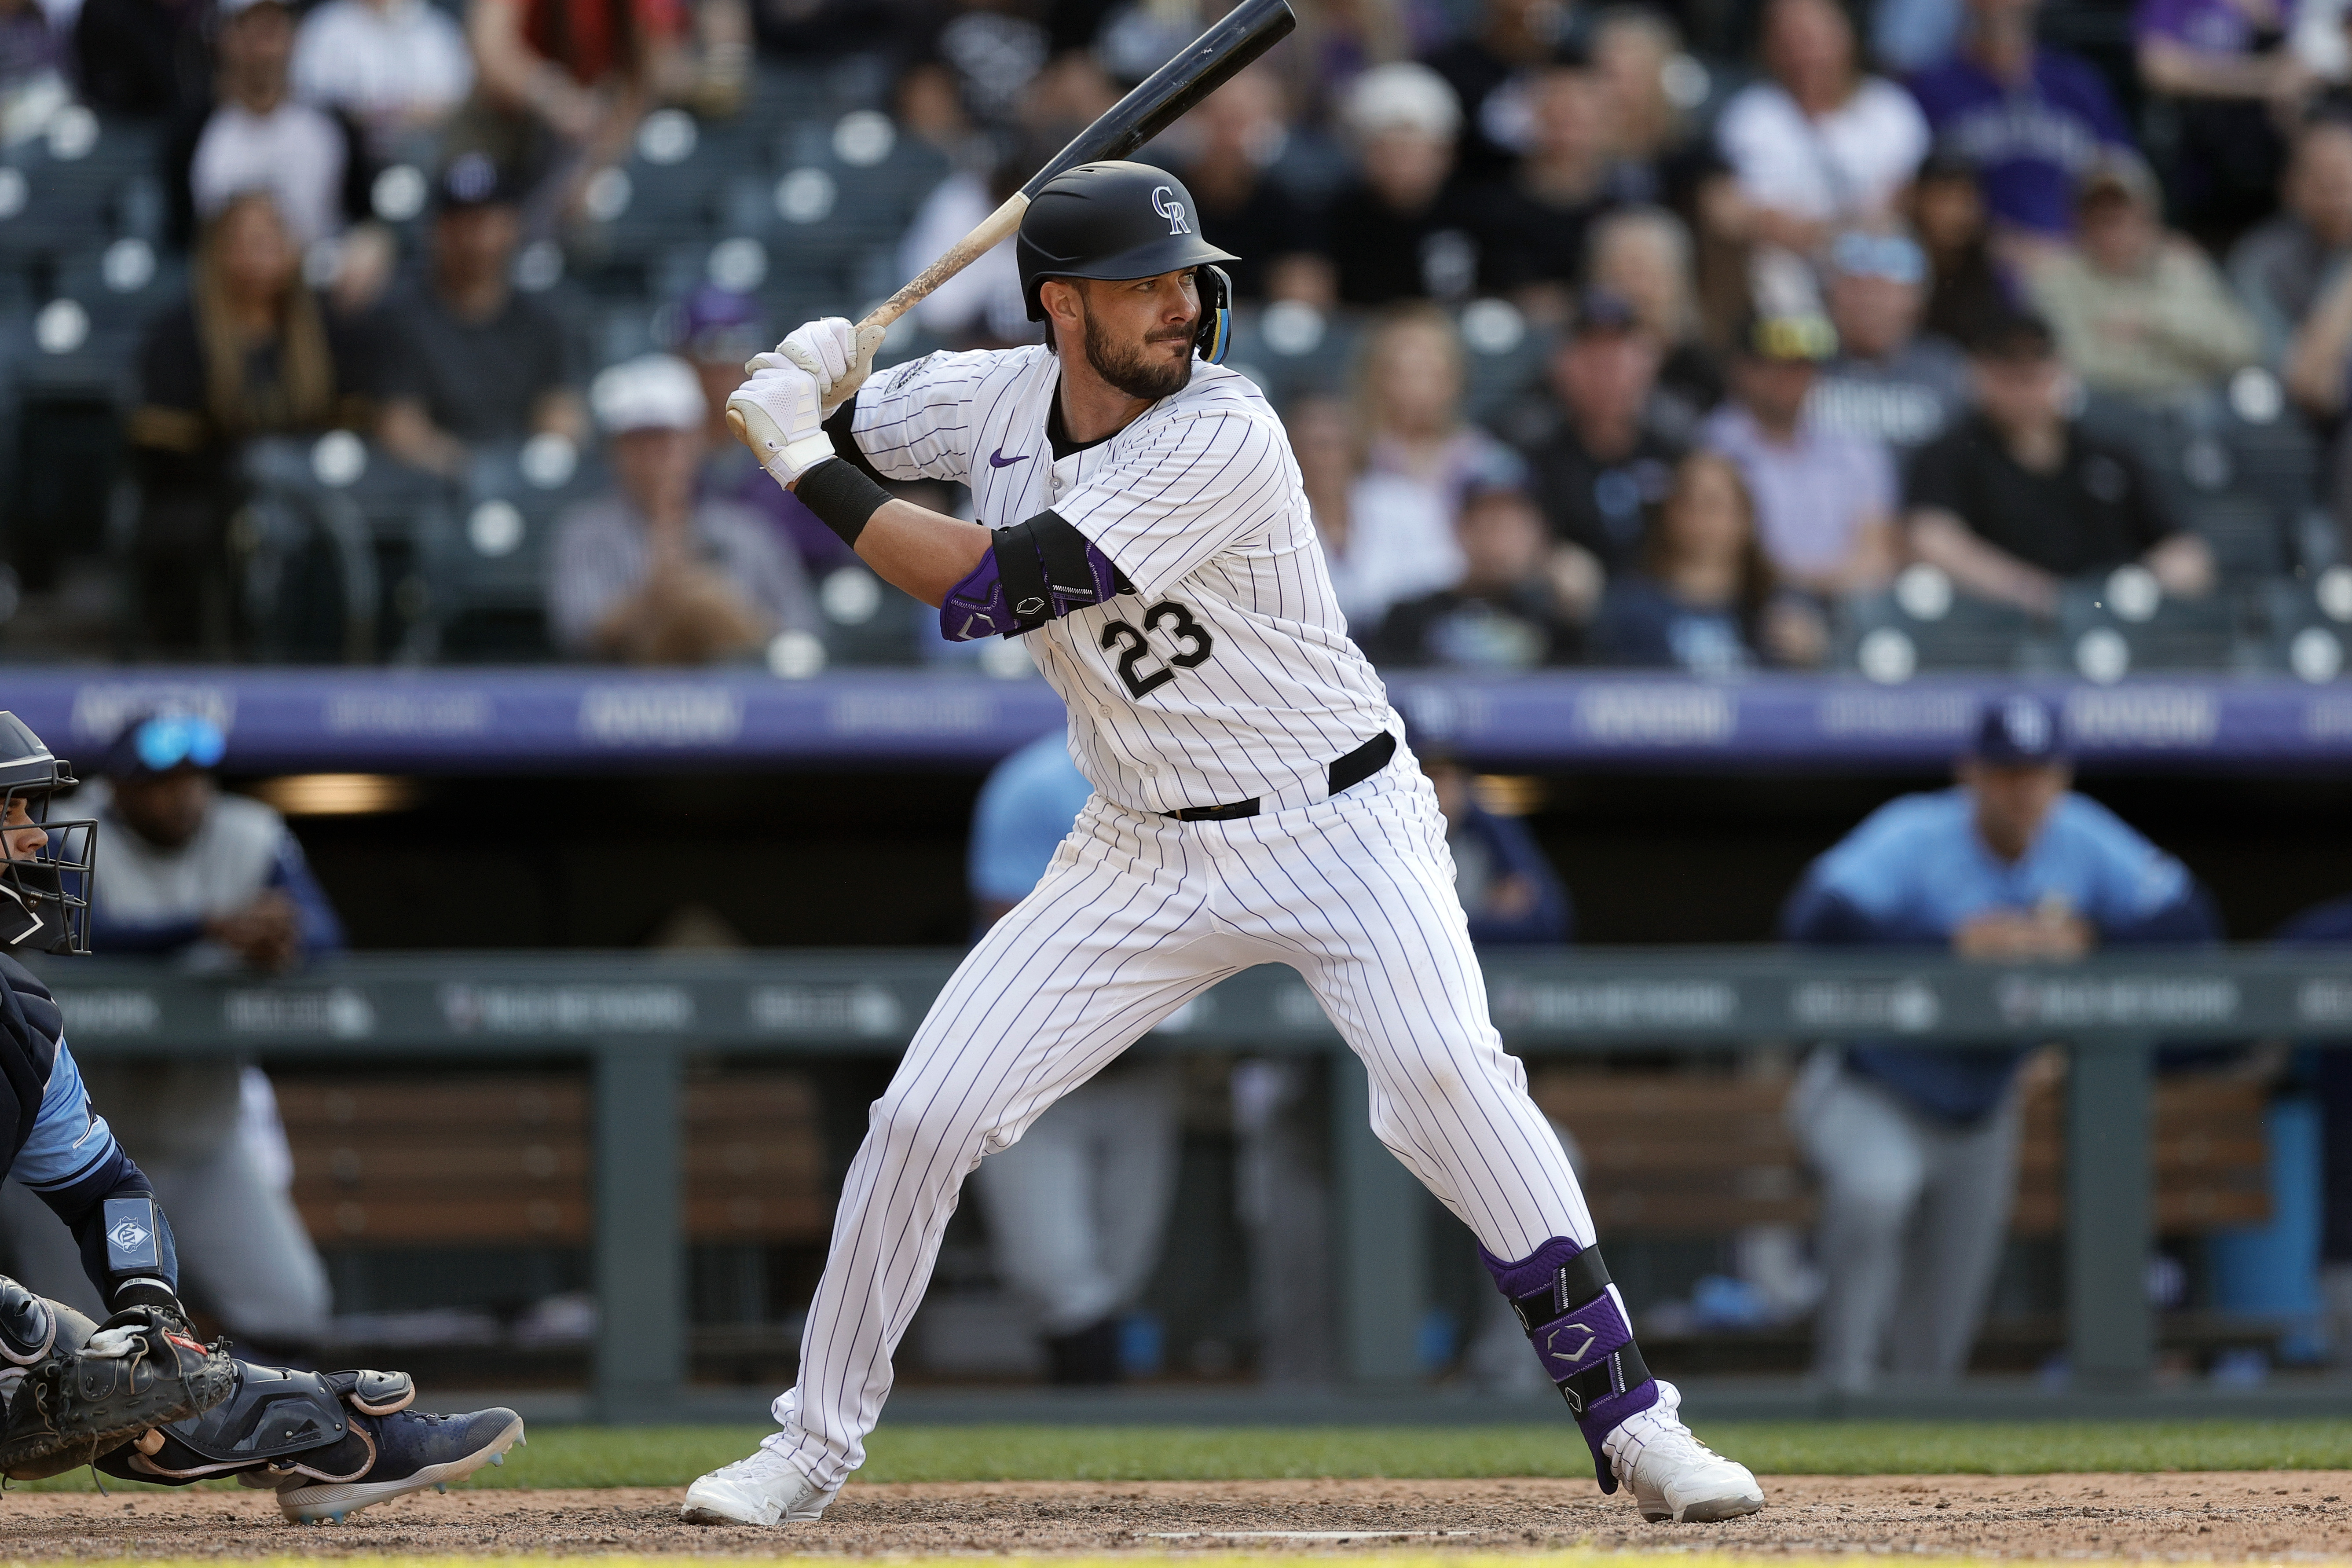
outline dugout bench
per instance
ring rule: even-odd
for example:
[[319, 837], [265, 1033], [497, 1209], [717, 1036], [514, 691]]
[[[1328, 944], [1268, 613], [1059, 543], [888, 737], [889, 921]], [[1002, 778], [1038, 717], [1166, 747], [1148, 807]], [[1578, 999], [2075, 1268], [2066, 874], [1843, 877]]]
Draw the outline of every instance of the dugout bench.
[[[799, 1057], [899, 1052], [956, 958], [947, 952], [856, 952], [693, 957], [638, 954], [357, 954], [286, 980], [193, 975], [122, 958], [45, 963], [75, 1049], [89, 1058], [254, 1055], [298, 1080], [322, 1068], [362, 1080], [460, 1060], [471, 1069], [569, 1059], [587, 1066], [587, 1092], [565, 1124], [582, 1132], [522, 1140], [504, 1157], [556, 1174], [572, 1160], [597, 1201], [520, 1214], [590, 1237], [600, 1313], [594, 1394], [605, 1419], [652, 1419], [677, 1410], [685, 1369], [684, 1239], [751, 1180], [792, 1181], [788, 1168], [733, 1170], [747, 1100], [698, 1096], [688, 1081], [688, 1058], [725, 1058], [740, 1071]], [[2159, 1217], [2162, 1113], [2151, 1066], [2157, 1044], [2352, 1037], [2352, 963], [2326, 954], [2246, 950], [2106, 955], [2069, 966], [1973, 965], [1930, 954], [1819, 954], [1768, 949], [1659, 950], [1490, 956], [1489, 997], [1506, 1039], [1547, 1074], [1557, 1058], [1608, 1051], [1713, 1054], [1765, 1044], [1892, 1037], [1923, 1045], [2006, 1039], [2067, 1043], [2063, 1170], [2068, 1337], [2076, 1385], [2099, 1392], [2144, 1386], [2155, 1347], [2143, 1273]], [[1334, 1219], [1343, 1364], [1360, 1385], [1393, 1384], [1412, 1366], [1429, 1245], [1414, 1181], [1369, 1134], [1366, 1079], [1350, 1062], [1333, 1074]], [[1305, 985], [1289, 970], [1261, 966], [1223, 983], [1140, 1048], [1346, 1054]], [[334, 1226], [417, 1224], [396, 1205], [370, 1215], [368, 1155], [332, 1140], [337, 1092], [352, 1094], [346, 1125], [358, 1125], [360, 1091], [320, 1081], [297, 1115], [327, 1129], [327, 1187], [304, 1190], [304, 1208]], [[453, 1106], [433, 1134], [452, 1155], [476, 1146]], [[1597, 1207], [1636, 1185], [1596, 1173]]]

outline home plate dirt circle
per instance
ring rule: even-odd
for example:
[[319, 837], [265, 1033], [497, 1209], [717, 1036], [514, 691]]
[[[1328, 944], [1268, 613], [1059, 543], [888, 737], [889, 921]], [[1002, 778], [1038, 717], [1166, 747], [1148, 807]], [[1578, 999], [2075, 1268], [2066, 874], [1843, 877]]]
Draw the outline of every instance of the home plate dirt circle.
[[1769, 1507], [1754, 1518], [1712, 1526], [1644, 1525], [1625, 1496], [1603, 1497], [1591, 1480], [1319, 1480], [1118, 1483], [1027, 1482], [849, 1486], [822, 1521], [778, 1531], [688, 1526], [678, 1520], [677, 1490], [452, 1490], [365, 1510], [341, 1526], [290, 1527], [266, 1494], [206, 1489], [176, 1493], [11, 1493], [0, 1499], [0, 1559], [18, 1562], [98, 1558], [518, 1552], [595, 1555], [625, 1552], [771, 1555], [781, 1550], [832, 1555], [962, 1553], [1305, 1553], [1559, 1549], [1723, 1551], [1744, 1554], [1916, 1553], [1994, 1557], [2209, 1560], [2352, 1557], [2352, 1472], [2284, 1471], [2127, 1475], [1764, 1478]]

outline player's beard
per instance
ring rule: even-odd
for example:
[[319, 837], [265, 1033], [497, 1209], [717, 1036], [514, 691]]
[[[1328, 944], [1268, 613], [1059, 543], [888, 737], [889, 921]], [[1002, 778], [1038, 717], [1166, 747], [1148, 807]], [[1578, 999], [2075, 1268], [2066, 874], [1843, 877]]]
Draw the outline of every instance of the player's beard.
[[[1162, 332], [1149, 336], [1140, 346], [1122, 349], [1114, 345], [1091, 311], [1082, 304], [1085, 324], [1084, 348], [1090, 366], [1104, 382], [1128, 395], [1147, 401], [1157, 401], [1181, 391], [1189, 384], [1192, 356], [1190, 350], [1171, 361], [1146, 351], [1162, 342], [1175, 341], [1178, 334]], [[1193, 327], [1189, 323], [1180, 334], [1188, 345], [1193, 335]]]

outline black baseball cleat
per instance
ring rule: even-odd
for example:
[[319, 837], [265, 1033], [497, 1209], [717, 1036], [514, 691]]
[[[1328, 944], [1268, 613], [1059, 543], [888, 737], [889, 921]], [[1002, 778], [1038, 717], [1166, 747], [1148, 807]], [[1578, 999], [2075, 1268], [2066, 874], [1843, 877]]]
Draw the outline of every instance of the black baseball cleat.
[[346, 1480], [329, 1482], [305, 1479], [280, 1488], [276, 1495], [288, 1520], [303, 1524], [341, 1521], [352, 1511], [463, 1479], [487, 1465], [503, 1464], [506, 1451], [525, 1439], [523, 1420], [511, 1409], [495, 1407], [469, 1414], [445, 1415], [403, 1410], [382, 1416], [356, 1416], [352, 1426], [373, 1440], [374, 1458], [364, 1470]]

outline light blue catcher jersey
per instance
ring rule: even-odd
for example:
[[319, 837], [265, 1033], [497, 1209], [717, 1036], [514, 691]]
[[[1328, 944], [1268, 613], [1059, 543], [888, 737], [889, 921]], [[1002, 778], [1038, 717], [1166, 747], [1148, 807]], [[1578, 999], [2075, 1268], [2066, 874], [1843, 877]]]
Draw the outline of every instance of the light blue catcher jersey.
[[66, 1187], [93, 1168], [115, 1145], [108, 1124], [93, 1107], [68, 1047], [59, 1039], [33, 1131], [5, 1174], [37, 1191]]

